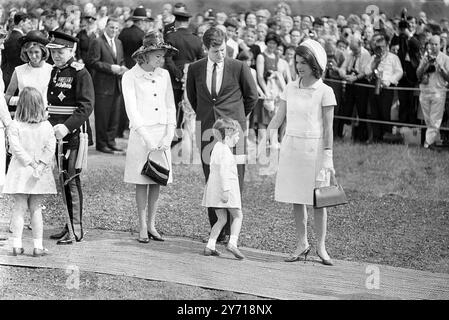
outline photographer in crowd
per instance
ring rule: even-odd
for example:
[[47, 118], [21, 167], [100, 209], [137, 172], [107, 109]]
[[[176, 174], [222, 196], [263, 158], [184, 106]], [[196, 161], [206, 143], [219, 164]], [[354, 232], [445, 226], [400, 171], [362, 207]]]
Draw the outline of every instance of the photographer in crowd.
[[439, 129], [443, 118], [446, 95], [447, 82], [449, 82], [449, 57], [440, 51], [441, 47], [441, 40], [439, 35], [433, 35], [430, 40], [427, 51], [425, 52], [417, 71], [417, 75], [420, 82], [420, 94], [419, 99], [425, 122], [427, 127], [424, 146], [426, 148], [433, 146], [440, 140], [439, 135]]

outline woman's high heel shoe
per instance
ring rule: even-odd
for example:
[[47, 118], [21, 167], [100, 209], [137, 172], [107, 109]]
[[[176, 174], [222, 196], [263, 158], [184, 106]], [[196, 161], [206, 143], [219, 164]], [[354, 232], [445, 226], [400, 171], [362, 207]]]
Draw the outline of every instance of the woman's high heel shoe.
[[316, 252], [317, 256], [320, 258], [323, 265], [333, 266], [333, 263], [331, 259], [323, 259], [319, 254], [317, 250]]
[[153, 235], [153, 234], [148, 231], [148, 236], [151, 240], [152, 239], [156, 241], [160, 241], [162, 242], [165, 240], [162, 237]]
[[311, 248], [310, 244], [304, 251], [296, 255], [293, 255], [284, 260], [286, 262], [292, 262], [299, 261], [302, 255], [304, 255], [304, 261], [308, 260], [307, 259], [307, 256], [309, 253], [311, 249]]

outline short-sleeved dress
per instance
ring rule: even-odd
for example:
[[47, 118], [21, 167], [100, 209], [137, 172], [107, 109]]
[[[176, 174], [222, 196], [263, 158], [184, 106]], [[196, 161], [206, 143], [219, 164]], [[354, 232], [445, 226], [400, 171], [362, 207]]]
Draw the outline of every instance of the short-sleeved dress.
[[[240, 188], [239, 184], [237, 166], [234, 155], [229, 147], [225, 144], [221, 142], [217, 142], [212, 150], [210, 164], [210, 172], [208, 180], [206, 184], [202, 202], [202, 206], [213, 208], [236, 208], [241, 209], [241, 203]], [[229, 190], [229, 198], [228, 202], [224, 203], [221, 198], [225, 190]]]
[[[13, 120], [8, 129], [8, 135], [12, 156], [6, 177], [3, 193], [8, 194], [57, 194], [56, 186], [52, 170], [54, 163], [56, 141], [52, 125], [47, 121], [36, 123], [26, 123]], [[46, 164], [41, 176], [37, 178], [33, 176], [34, 169], [29, 164], [33, 161], [41, 161]]]
[[322, 159], [323, 151], [323, 107], [337, 105], [333, 90], [319, 79], [311, 87], [302, 87], [299, 80], [288, 83], [280, 98], [286, 101], [286, 134], [281, 144], [279, 163], [275, 187], [275, 200], [281, 202], [300, 204], [313, 205], [313, 188], [329, 185], [329, 177], [323, 169]]

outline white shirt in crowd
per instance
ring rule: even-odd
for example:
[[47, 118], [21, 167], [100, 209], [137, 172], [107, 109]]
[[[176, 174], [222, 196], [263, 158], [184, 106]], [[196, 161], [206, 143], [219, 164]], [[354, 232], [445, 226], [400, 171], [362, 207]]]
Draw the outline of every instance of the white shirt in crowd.
[[238, 43], [234, 40], [230, 38], [229, 38], [226, 43], [229, 46], [233, 49], [233, 54], [232, 58], [235, 59], [237, 56], [239, 52], [239, 47]]
[[[370, 53], [364, 48], [362, 47], [360, 52], [358, 56], [354, 56], [353, 52], [351, 51], [345, 55], [345, 59], [340, 69], [340, 74], [343, 76], [347, 76], [345, 75], [349, 74], [353, 67], [359, 74], [360, 74], [365, 72], [365, 68], [370, 65], [371, 57]], [[354, 66], [354, 62], [355, 60], [355, 64]]]
[[[420, 85], [420, 89], [424, 92], [433, 92], [437, 91], [446, 90], [447, 83], [440, 72], [436, 72], [429, 73], [429, 80], [427, 84], [421, 83]], [[439, 52], [436, 58], [436, 64], [437, 64], [444, 67], [444, 69], [449, 71], [449, 57], [443, 53]]]
[[[224, 61], [217, 63], [216, 72], [216, 77], [217, 75], [216, 82], [216, 92], [218, 96], [218, 94], [220, 90], [222, 82], [224, 65]], [[206, 85], [210, 93], [212, 94], [211, 90], [212, 80], [212, 75], [214, 62], [208, 58], [207, 65]]]
[[[382, 75], [382, 81], [387, 81], [396, 86], [399, 81], [403, 75], [403, 71], [400, 60], [399, 60], [398, 56], [388, 51], [382, 58], [378, 68]], [[365, 74], [368, 75], [372, 74], [373, 70], [372, 71], [371, 66], [375, 58], [374, 54], [370, 59], [368, 64], [365, 69]]]

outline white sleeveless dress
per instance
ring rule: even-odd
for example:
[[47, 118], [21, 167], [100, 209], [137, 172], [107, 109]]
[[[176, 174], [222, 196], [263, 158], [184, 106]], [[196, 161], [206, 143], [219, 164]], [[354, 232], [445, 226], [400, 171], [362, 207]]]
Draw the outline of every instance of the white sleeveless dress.
[[49, 64], [45, 62], [42, 67], [33, 67], [28, 63], [18, 66], [15, 69], [18, 80], [18, 84], [19, 94], [23, 89], [25, 87], [32, 87], [36, 89], [41, 93], [45, 106], [47, 106], [47, 92], [49, 81], [50, 81], [51, 73], [53, 67]]

